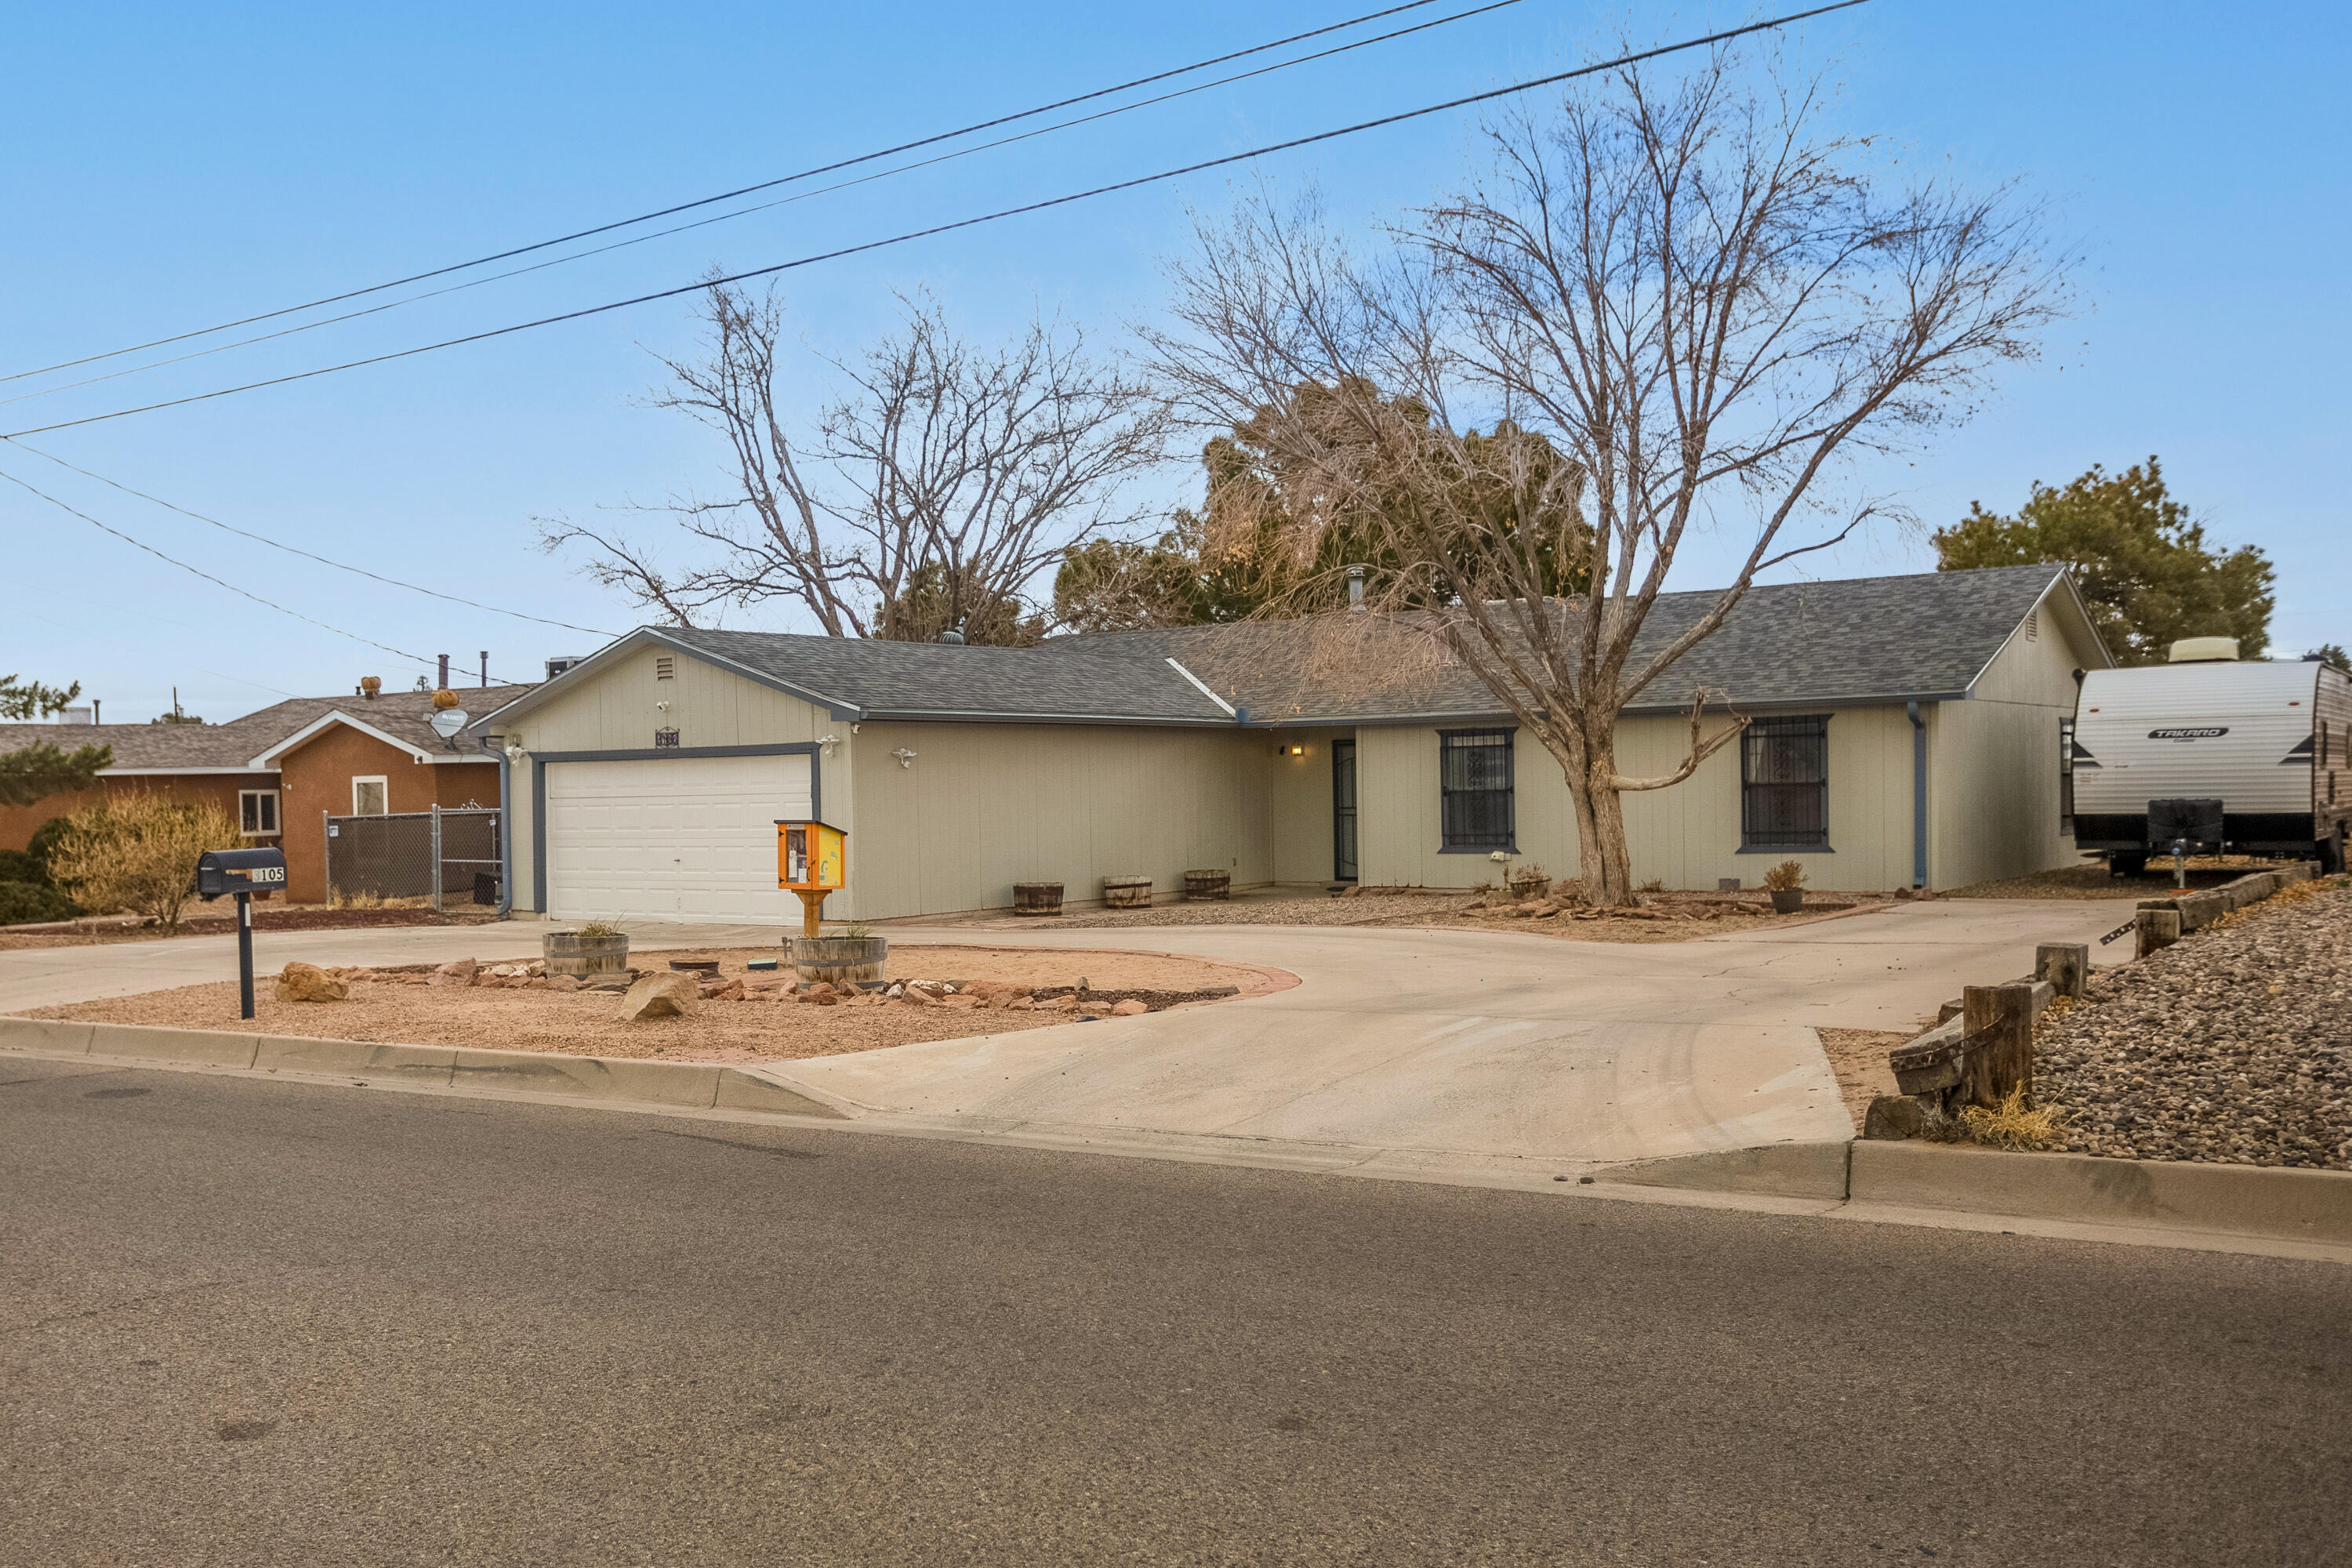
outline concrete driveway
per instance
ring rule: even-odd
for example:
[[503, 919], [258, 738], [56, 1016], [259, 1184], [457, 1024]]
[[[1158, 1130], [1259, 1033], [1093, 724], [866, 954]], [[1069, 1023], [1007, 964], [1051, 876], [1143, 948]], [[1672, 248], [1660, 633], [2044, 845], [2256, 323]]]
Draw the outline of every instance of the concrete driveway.
[[[1851, 1136], [1851, 1126], [1815, 1027], [1908, 1029], [1966, 984], [1995, 983], [2026, 972], [2039, 941], [2093, 941], [2096, 958], [2120, 963], [2125, 948], [2096, 949], [2095, 938], [2129, 917], [2127, 901], [1945, 901], [1685, 942], [1632, 945], [1567, 941], [1516, 932], [1275, 926], [1189, 926], [1038, 932], [894, 927], [898, 941], [1165, 950], [1282, 968], [1300, 976], [1297, 987], [1262, 997], [1125, 1019], [782, 1063], [766, 1075], [877, 1126], [1185, 1157], [1328, 1168], [1583, 1170], [1620, 1161]], [[210, 939], [0, 953], [0, 1011], [193, 983], [234, 973], [233, 942]], [[513, 925], [287, 933], [257, 943], [265, 968], [296, 958], [329, 963], [520, 956], [537, 951], [539, 927]], [[775, 941], [771, 928], [639, 927], [640, 947]]]

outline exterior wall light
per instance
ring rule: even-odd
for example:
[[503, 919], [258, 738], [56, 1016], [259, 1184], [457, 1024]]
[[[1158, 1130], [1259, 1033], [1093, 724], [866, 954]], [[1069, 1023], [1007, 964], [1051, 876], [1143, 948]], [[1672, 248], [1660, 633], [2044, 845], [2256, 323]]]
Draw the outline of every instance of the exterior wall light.
[[918, 753], [911, 750], [902, 747], [894, 750], [891, 754], [898, 763], [902, 769], [908, 768]]
[[830, 732], [816, 742], [826, 756], [830, 757], [840, 742], [837, 735]]

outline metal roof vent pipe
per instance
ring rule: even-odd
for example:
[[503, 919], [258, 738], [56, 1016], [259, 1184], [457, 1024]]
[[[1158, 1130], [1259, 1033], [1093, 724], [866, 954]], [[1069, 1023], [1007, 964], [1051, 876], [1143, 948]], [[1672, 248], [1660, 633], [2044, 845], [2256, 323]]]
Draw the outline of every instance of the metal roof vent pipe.
[[943, 630], [938, 634], [934, 640], [939, 643], [954, 646], [962, 646], [965, 642], [965, 638], [960, 631], [950, 628]]
[[1365, 606], [1365, 567], [1359, 563], [1349, 565], [1346, 570], [1348, 583], [1349, 608], [1352, 611], [1361, 611]]

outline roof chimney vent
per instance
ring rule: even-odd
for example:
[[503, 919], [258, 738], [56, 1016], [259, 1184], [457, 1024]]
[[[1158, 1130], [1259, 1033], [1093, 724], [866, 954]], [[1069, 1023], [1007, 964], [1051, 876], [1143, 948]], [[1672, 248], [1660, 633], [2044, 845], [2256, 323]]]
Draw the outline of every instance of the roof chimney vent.
[[1365, 567], [1360, 563], [1348, 565], [1346, 572], [1348, 583], [1349, 606], [1350, 610], [1360, 610], [1364, 607], [1365, 593]]
[[961, 633], [953, 629], [946, 629], [938, 634], [935, 639], [938, 643], [955, 646], [962, 646], [966, 641]]
[[2202, 637], [2177, 640], [2169, 646], [2168, 663], [2231, 662], [2240, 658], [2238, 639], [2223, 637]]

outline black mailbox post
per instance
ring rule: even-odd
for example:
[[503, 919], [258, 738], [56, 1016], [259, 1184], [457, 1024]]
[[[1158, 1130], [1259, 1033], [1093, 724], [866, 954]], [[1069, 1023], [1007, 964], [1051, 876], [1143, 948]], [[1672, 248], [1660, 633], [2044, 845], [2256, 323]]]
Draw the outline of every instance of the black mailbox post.
[[281, 849], [268, 847], [208, 851], [200, 856], [194, 876], [194, 892], [207, 901], [225, 896], [235, 896], [237, 904], [241, 1016], [245, 1020], [255, 1017], [250, 899], [253, 891], [270, 891], [286, 886], [286, 862]]

